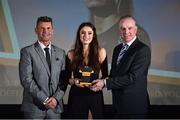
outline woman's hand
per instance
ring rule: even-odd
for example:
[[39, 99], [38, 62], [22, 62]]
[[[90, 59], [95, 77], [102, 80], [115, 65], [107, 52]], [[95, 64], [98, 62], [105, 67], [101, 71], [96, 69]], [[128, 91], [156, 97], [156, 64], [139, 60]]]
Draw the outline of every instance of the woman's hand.
[[75, 84], [75, 80], [72, 78], [70, 78], [69, 81], [69, 83], [71, 86]]
[[80, 83], [80, 79], [74, 78], [75, 79], [71, 78], [69, 80], [70, 85], [76, 85], [77, 87], [84, 88], [86, 86], [81, 84]]
[[75, 79], [75, 85], [78, 87], [83, 88], [86, 87], [82, 84], [80, 84], [80, 79]]

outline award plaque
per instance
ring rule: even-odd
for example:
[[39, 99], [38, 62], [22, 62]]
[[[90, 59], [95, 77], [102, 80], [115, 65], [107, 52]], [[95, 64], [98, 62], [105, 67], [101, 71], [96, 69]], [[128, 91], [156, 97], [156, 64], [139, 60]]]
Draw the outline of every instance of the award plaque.
[[91, 81], [92, 83], [91, 78], [91, 74], [94, 73], [93, 69], [87, 66], [86, 66], [80, 70], [79, 71], [81, 74], [81, 79], [80, 84], [91, 85], [92, 84]]

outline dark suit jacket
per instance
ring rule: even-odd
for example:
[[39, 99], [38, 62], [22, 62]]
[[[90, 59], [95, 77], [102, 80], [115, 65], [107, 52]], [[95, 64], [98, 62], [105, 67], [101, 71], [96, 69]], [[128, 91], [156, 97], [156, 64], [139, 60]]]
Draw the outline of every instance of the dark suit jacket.
[[118, 66], [116, 63], [117, 63], [117, 58], [122, 47], [122, 44], [119, 45], [115, 47], [113, 54], [112, 62], [112, 66], [110, 75], [110, 79], [107, 79], [106, 83], [107, 89], [111, 89], [112, 91], [113, 101], [113, 105], [117, 114], [137, 114], [146, 113], [148, 110], [149, 103], [149, 99], [147, 89], [147, 79], [148, 69], [150, 64], [151, 58], [151, 52], [149, 47], [143, 43], [136, 39], [131, 45], [126, 52], [120, 62]]
[[[62, 101], [64, 93], [64, 92], [61, 87], [61, 83], [63, 83], [63, 76], [65, 69], [65, 51], [53, 45], [52, 44], [51, 51], [51, 72], [45, 58], [43, 51], [38, 42], [34, 44], [26, 47], [22, 49], [21, 48], [21, 53], [19, 67], [19, 72], [21, 83], [24, 89], [23, 95], [22, 110], [28, 112], [42, 113], [46, 110], [44, 105], [43, 104], [46, 98], [50, 96], [49, 86], [51, 85], [53, 89], [53, 95], [56, 99], [58, 103], [58, 106], [53, 111], [57, 113], [61, 113], [63, 110], [63, 105]], [[49, 81], [50, 78], [50, 83]]]

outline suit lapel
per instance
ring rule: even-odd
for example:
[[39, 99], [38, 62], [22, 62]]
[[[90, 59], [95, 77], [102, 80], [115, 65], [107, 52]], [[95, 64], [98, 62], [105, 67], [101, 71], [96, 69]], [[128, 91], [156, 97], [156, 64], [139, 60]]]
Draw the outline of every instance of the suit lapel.
[[122, 44], [119, 44], [115, 49], [113, 55], [112, 62], [112, 66], [111, 70], [113, 70], [113, 71], [117, 69], [119, 65], [117, 65], [117, 59], [120, 51], [122, 47]]
[[49, 67], [47, 63], [46, 59], [44, 55], [44, 53], [38, 42], [36, 42], [35, 45], [35, 49], [39, 56], [42, 62], [48, 73], [49, 76], [50, 74], [50, 72]]
[[[124, 55], [122, 59], [121, 58], [121, 62], [117, 65], [117, 69], [123, 64], [125, 63], [123, 62], [127, 62], [126, 59], [130, 54], [131, 56], [132, 51], [134, 54], [135, 50], [135, 47], [138, 42], [138, 39], [136, 39], [130, 46], [127, 51]], [[119, 49], [120, 49], [119, 51], [119, 53], [122, 47], [122, 44]], [[116, 61], [117, 63], [117, 59], [116, 57]], [[118, 57], [118, 56], [119, 55], [115, 56]]]
[[56, 66], [55, 62], [56, 64], [56, 49], [52, 44], [51, 49], [51, 73], [53, 74], [54, 69]]
[[136, 47], [139, 41], [137, 38], [136, 39], [131, 45], [128, 49], [125, 55], [125, 57], [132, 53], [133, 51], [133, 54], [136, 50]]
[[116, 53], [115, 54], [115, 63], [117, 63], [117, 60], [120, 52], [122, 48], [122, 45], [124, 44], [120, 44], [117, 49]]

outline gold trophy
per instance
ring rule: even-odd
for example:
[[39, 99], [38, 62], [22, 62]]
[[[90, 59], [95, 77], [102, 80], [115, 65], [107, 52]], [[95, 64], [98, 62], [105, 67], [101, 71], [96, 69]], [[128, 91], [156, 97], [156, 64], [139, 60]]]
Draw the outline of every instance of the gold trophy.
[[87, 66], [86, 66], [80, 70], [78, 71], [82, 74], [80, 84], [88, 85], [92, 85], [91, 76], [92, 73], [94, 73], [94, 70], [91, 68]]

